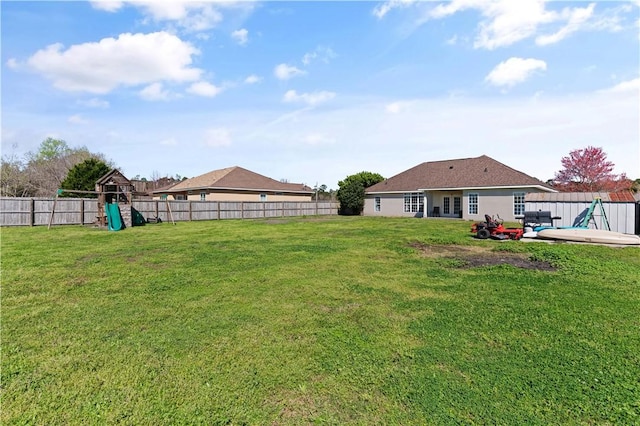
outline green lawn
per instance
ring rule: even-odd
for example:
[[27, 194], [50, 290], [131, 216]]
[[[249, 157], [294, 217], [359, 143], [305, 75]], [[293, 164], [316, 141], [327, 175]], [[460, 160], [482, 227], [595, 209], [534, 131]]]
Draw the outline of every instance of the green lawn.
[[247, 221], [219, 221], [152, 225], [115, 232], [76, 226], [2, 229], [1, 357], [1, 424], [142, 424], [146, 425], [213, 424], [287, 425], [312, 424], [358, 425], [489, 424], [640, 424], [640, 248], [513, 241], [475, 240], [466, 221], [330, 217]]

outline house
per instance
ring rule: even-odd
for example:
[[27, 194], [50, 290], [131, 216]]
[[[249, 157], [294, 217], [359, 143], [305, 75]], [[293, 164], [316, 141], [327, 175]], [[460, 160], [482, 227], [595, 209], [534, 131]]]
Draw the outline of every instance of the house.
[[205, 201], [288, 201], [311, 201], [314, 191], [309, 187], [303, 184], [281, 182], [240, 167], [236, 166], [209, 172], [199, 176], [184, 180], [171, 187], [152, 191], [154, 199], [167, 199]]
[[425, 162], [370, 187], [365, 190], [365, 203], [363, 214], [373, 216], [442, 217], [461, 218], [469, 220], [483, 220], [485, 215], [498, 216], [506, 221], [517, 221], [516, 217], [525, 211], [525, 194], [536, 192], [558, 192], [541, 181], [509, 167], [483, 154], [479, 157], [429, 162]]

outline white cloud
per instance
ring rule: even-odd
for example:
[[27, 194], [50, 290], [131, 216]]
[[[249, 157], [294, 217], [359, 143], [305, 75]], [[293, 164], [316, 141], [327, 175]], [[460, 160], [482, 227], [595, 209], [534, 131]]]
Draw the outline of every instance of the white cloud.
[[115, 12], [122, 8], [124, 4], [122, 1], [104, 0], [91, 0], [90, 3], [93, 8], [109, 12]]
[[537, 71], [542, 71], [546, 70], [547, 66], [545, 62], [541, 60], [529, 58], [528, 59], [513, 57], [500, 63], [486, 76], [485, 80], [491, 84], [497, 86], [506, 86], [510, 87], [525, 81], [533, 75]]
[[107, 37], [96, 43], [86, 43], [72, 46], [65, 51], [60, 43], [53, 44], [35, 53], [27, 62], [30, 67], [53, 81], [55, 87], [67, 91], [82, 91], [100, 94], [107, 93], [120, 86], [135, 86], [164, 80], [178, 82], [194, 81], [200, 78], [202, 70], [191, 67], [193, 55], [199, 54], [198, 50], [190, 44], [181, 40], [174, 35], [164, 32], [158, 32], [147, 34], [122, 34], [116, 39]]
[[402, 106], [400, 102], [392, 102], [394, 103], [387, 104], [385, 108], [385, 110], [389, 113], [396, 114], [400, 112], [402, 108]]
[[283, 80], [287, 80], [299, 75], [303, 75], [306, 74], [306, 71], [298, 69], [297, 67], [288, 65], [283, 63], [278, 65], [274, 69], [274, 74], [278, 79]]
[[262, 79], [262, 78], [256, 75], [252, 74], [245, 78], [244, 82], [247, 84], [254, 84], [259, 83]]
[[226, 128], [214, 128], [208, 129], [205, 133], [204, 142], [206, 146], [213, 147], [221, 147], [230, 146], [232, 143], [231, 132]]
[[80, 114], [75, 114], [77, 115], [70, 116], [67, 121], [72, 124], [79, 124], [77, 125], [87, 124], [88, 122], [87, 120], [83, 118]]
[[232, 39], [234, 39], [239, 45], [243, 46], [247, 44], [248, 42], [248, 30], [244, 29], [238, 29], [240, 30], [233, 31], [231, 34]]
[[568, 21], [566, 25], [553, 34], [547, 35], [541, 35], [536, 38], [536, 44], [541, 45], [546, 45], [556, 43], [567, 37], [569, 35], [579, 30], [590, 17], [592, 17], [595, 6], [595, 4], [593, 3], [585, 8], [566, 9], [563, 11], [563, 15], [568, 15]]
[[301, 61], [305, 66], [309, 65], [312, 61], [319, 60], [327, 64], [329, 61], [337, 56], [334, 51], [330, 48], [321, 46], [318, 46], [314, 51], [306, 53], [303, 57]]
[[187, 90], [189, 93], [201, 96], [208, 97], [214, 97], [223, 91], [223, 89], [212, 84], [204, 81], [200, 81], [192, 84], [190, 86]]
[[381, 19], [388, 13], [393, 9], [402, 7], [406, 7], [412, 4], [416, 0], [388, 0], [383, 3], [379, 4], [374, 8], [372, 12], [374, 16], [375, 16], [379, 19]]
[[640, 77], [632, 80], [622, 82], [608, 89], [604, 90], [604, 92], [617, 93], [634, 93], [640, 95]]
[[109, 108], [110, 105], [108, 101], [97, 98], [90, 98], [92, 99], [84, 100], [79, 100], [77, 103], [80, 105], [91, 108], [99, 108], [104, 109]]
[[178, 141], [174, 138], [172, 137], [170, 138], [164, 139], [159, 142], [160, 145], [167, 146], [176, 146], [178, 145]]
[[[530, 37], [536, 37], [537, 45], [545, 45], [559, 42], [572, 33], [582, 30], [603, 30], [616, 31], [621, 29], [620, 16], [626, 10], [624, 6], [605, 10], [598, 18], [594, 14], [595, 2], [583, 8], [577, 7], [565, 7], [559, 12], [546, 9], [546, 0], [453, 0], [449, 2], [439, 4], [430, 10], [427, 19], [441, 19], [471, 9], [479, 11], [483, 18], [478, 25], [478, 31], [474, 43], [474, 48], [493, 49], [508, 46]], [[554, 33], [536, 36], [540, 30], [550, 25], [559, 23], [564, 25]]]
[[173, 23], [188, 31], [204, 31], [213, 28], [223, 20], [223, 14], [217, 9], [225, 4], [218, 2], [205, 1], [198, 2], [178, 0], [171, 1], [154, 1], [100, 2], [93, 2], [93, 6], [99, 9], [105, 10], [113, 12], [118, 10], [123, 7], [125, 3], [137, 8], [146, 16], [146, 20], [152, 21], [158, 23], [168, 22]]
[[311, 93], [303, 93], [299, 94], [294, 90], [288, 90], [285, 94], [282, 101], [289, 103], [305, 103], [310, 106], [314, 106], [321, 103], [328, 101], [334, 98], [336, 95], [334, 92], [324, 91], [315, 92]]
[[139, 93], [140, 97], [145, 100], [150, 101], [168, 100], [170, 95], [168, 91], [164, 90], [162, 84], [158, 82], [149, 85], [143, 89]]
[[8, 68], [13, 69], [17, 69], [19, 68], [19, 64], [17, 60], [14, 58], [9, 58], [6, 63]]
[[329, 137], [321, 133], [312, 133], [303, 137], [303, 141], [306, 145], [310, 145], [314, 146], [321, 145], [332, 144], [336, 142], [335, 138]]

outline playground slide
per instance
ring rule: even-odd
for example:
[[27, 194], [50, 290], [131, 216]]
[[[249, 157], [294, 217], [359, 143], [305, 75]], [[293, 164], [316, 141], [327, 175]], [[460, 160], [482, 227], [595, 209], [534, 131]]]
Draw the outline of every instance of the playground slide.
[[107, 218], [108, 226], [109, 230], [118, 231], [124, 228], [122, 221], [119, 207], [117, 203], [105, 203], [105, 211]]

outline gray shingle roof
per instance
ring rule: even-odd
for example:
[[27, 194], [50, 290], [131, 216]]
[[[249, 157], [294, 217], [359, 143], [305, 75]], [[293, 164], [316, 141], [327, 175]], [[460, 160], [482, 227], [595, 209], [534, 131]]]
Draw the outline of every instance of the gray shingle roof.
[[381, 192], [402, 192], [417, 191], [423, 189], [451, 189], [501, 187], [514, 187], [533, 186], [552, 191], [550, 187], [541, 181], [509, 167], [483, 154], [481, 157], [428, 162], [427, 161], [366, 189], [366, 193]]
[[299, 183], [284, 183], [237, 166], [212, 171], [180, 182], [167, 190], [153, 192], [179, 192], [191, 190], [211, 189], [260, 190], [282, 192], [313, 193], [313, 190], [307, 186]]

